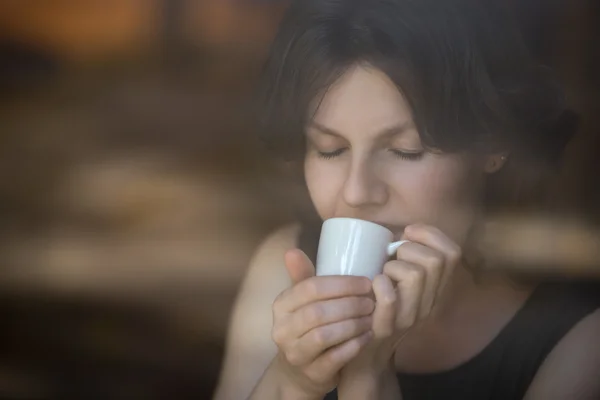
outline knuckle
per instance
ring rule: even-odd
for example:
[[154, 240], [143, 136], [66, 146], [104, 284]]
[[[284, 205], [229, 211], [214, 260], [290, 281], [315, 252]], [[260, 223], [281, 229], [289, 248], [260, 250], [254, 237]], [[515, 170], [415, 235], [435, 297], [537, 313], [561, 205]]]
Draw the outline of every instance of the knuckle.
[[432, 270], [440, 269], [443, 265], [443, 259], [437, 255], [431, 254], [426, 259], [425, 263], [428, 268]]
[[414, 268], [408, 269], [406, 272], [406, 279], [412, 284], [416, 284], [420, 282], [424, 279], [425, 275], [425, 271], [421, 268], [416, 267]]
[[419, 222], [415, 223], [410, 225], [410, 229], [411, 231], [420, 230], [424, 228], [424, 224]]
[[366, 313], [370, 313], [374, 310], [375, 306], [375, 302], [372, 299], [368, 298], [361, 298], [359, 299], [358, 300], [358, 309], [361, 310]]
[[322, 306], [316, 305], [312, 305], [306, 309], [305, 316], [305, 321], [308, 325], [313, 326], [319, 325], [324, 321], [325, 317], [325, 311]]
[[354, 333], [360, 332], [362, 329], [364, 325], [364, 322], [360, 319], [355, 319], [348, 322], [348, 331]]
[[280, 293], [275, 299], [272, 304], [272, 308], [274, 315], [277, 314], [278, 314], [282, 311], [281, 308], [281, 304], [283, 293]]
[[356, 319], [351, 322], [351, 330], [356, 334], [362, 332], [366, 329], [370, 328], [372, 324], [372, 320], [368, 318], [358, 318], [360, 319]]
[[302, 361], [300, 355], [300, 353], [296, 351], [288, 351], [286, 352], [285, 353], [285, 357], [288, 363], [293, 366], [297, 366], [301, 365]]
[[395, 261], [390, 261], [385, 264], [383, 270], [383, 274], [388, 278], [393, 282], [398, 282], [402, 280], [405, 274], [406, 267], [404, 261], [400, 261], [394, 260]]
[[287, 297], [290, 293], [289, 289], [283, 291], [277, 295], [272, 304], [272, 310], [274, 315], [278, 314], [282, 314], [286, 311], [283, 306], [285, 297]]
[[[390, 261], [389, 261], [384, 264], [383, 273], [387, 275], [391, 274], [397, 270], [401, 264], [400, 262], [394, 260]], [[405, 246], [401, 246], [401, 248], [403, 247]]]
[[302, 287], [302, 291], [303, 291], [302, 295], [307, 297], [308, 298], [313, 299], [318, 297], [320, 292], [318, 283], [317, 281], [313, 279], [308, 279], [310, 280], [305, 281], [305, 283]]
[[408, 230], [410, 234], [420, 237], [424, 236], [428, 234], [428, 231], [427, 226], [422, 223], [416, 223], [411, 225], [410, 224], [409, 230]]
[[348, 357], [352, 358], [359, 353], [361, 348], [361, 344], [358, 339], [354, 339], [349, 342], [346, 350]]
[[313, 332], [312, 336], [312, 340], [315, 344], [316, 346], [321, 347], [325, 347], [328, 343], [329, 339], [331, 335], [329, 331], [326, 329], [321, 328], [323, 329], [318, 329]]
[[462, 250], [460, 247], [456, 246], [449, 252], [448, 256], [448, 260], [449, 260], [451, 264], [455, 264], [459, 262], [461, 260], [462, 256]]
[[280, 346], [284, 344], [285, 343], [287, 338], [286, 335], [285, 330], [280, 327], [276, 326], [272, 329], [271, 335], [272, 339], [276, 344]]

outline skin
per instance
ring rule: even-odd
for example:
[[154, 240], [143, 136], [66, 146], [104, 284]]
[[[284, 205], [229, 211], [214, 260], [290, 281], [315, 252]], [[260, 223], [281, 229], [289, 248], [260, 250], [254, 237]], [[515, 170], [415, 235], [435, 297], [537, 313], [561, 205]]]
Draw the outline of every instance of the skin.
[[399, 236], [407, 225], [417, 223], [424, 223], [438, 227], [457, 243], [463, 244], [479, 209], [480, 188], [484, 178], [484, 159], [466, 154], [442, 154], [425, 151], [406, 101], [386, 75], [367, 66], [356, 66], [348, 71], [327, 93], [307, 129], [308, 149], [305, 160], [305, 176], [311, 198], [321, 219], [345, 216], [375, 221], [390, 227]]
[[383, 274], [371, 282], [376, 304], [369, 303], [368, 294], [355, 290], [345, 298], [338, 290], [365, 285], [364, 279], [355, 277], [315, 277], [313, 264], [297, 249], [286, 253], [286, 265], [294, 285], [275, 300], [273, 338], [283, 355], [283, 362], [291, 365], [290, 376], [294, 376], [298, 389], [310, 387], [309, 395], [317, 398], [338, 385], [342, 394], [345, 382], [357, 382], [365, 379], [347, 379], [384, 374], [391, 364], [396, 350], [412, 327], [430, 315], [439, 296], [447, 287], [462, 258], [462, 251], [479, 211], [479, 192], [486, 172], [484, 158], [466, 154], [445, 154], [428, 151], [422, 144], [406, 101], [386, 75], [366, 65], [357, 65], [349, 70], [326, 94], [306, 131], [308, 147], [305, 162], [305, 176], [311, 198], [321, 218], [350, 217], [373, 221], [389, 227], [397, 237], [410, 240], [398, 250], [396, 260], [386, 263]]
[[[530, 295], [531, 287], [517, 288], [506, 278], [496, 276], [474, 281], [464, 262], [473, 248], [481, 212], [480, 195], [486, 175], [502, 167], [502, 155], [445, 154], [425, 150], [412, 122], [411, 113], [401, 93], [383, 73], [366, 65], [358, 65], [348, 70], [328, 91], [307, 126], [306, 181], [312, 201], [321, 218], [351, 217], [374, 221], [390, 228], [396, 237], [409, 240], [384, 267], [384, 271], [371, 282], [367, 278], [348, 276], [316, 277], [314, 266], [301, 250], [293, 248], [298, 235], [267, 241], [252, 263], [235, 311], [229, 339], [228, 356], [217, 398], [246, 398], [252, 387], [251, 399], [320, 399], [336, 386], [341, 399], [399, 399], [402, 395], [395, 376], [396, 371], [417, 373], [437, 372], [454, 368], [482, 351], [511, 319]], [[557, 399], [593, 399], [600, 395], [597, 376], [600, 371], [600, 348], [594, 344], [600, 330], [600, 311], [583, 320], [553, 349], [535, 377], [526, 398], [536, 400], [560, 393]], [[254, 354], [243, 354], [240, 349], [256, 349], [259, 343], [248, 345], [249, 337], [263, 338], [262, 332], [249, 335], [253, 322], [270, 307], [272, 311], [272, 341]], [[281, 277], [281, 253], [288, 277]], [[279, 293], [272, 303], [268, 293]], [[247, 367], [233, 370], [241, 362]], [[261, 377], [252, 374], [265, 370]]]

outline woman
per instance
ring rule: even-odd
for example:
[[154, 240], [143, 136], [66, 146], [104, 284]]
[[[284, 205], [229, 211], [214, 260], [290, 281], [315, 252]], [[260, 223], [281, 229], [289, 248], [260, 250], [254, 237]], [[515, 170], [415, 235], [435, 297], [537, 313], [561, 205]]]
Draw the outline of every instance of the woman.
[[480, 0], [299, 0], [290, 5], [266, 66], [263, 130], [273, 150], [289, 159], [301, 160], [309, 195], [319, 218], [350, 217], [373, 221], [389, 227], [397, 237], [409, 240], [373, 281], [358, 277], [315, 277], [313, 262], [318, 233], [307, 222], [278, 231], [263, 243], [252, 262], [235, 307], [217, 399], [323, 399], [326, 395], [343, 399], [600, 399], [600, 350], [596, 340], [600, 332], [600, 301], [576, 284], [517, 284], [509, 277], [489, 276], [474, 263], [483, 217], [506, 207], [539, 204], [545, 172], [556, 162], [575, 128], [575, 121], [547, 72], [533, 63], [502, 8]]

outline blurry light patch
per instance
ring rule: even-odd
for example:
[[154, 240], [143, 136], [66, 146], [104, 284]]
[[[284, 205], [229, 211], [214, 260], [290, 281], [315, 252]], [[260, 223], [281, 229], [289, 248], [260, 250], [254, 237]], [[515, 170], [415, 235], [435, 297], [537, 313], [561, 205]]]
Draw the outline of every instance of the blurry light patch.
[[571, 218], [548, 216], [519, 216], [503, 215], [488, 221], [480, 245], [488, 268], [506, 268], [527, 273], [533, 273], [600, 278], [600, 229], [578, 218]]

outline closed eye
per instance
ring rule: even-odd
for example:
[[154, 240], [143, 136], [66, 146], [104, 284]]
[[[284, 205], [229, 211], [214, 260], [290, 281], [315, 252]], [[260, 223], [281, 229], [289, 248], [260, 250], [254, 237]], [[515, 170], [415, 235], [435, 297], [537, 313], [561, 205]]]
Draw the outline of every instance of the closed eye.
[[403, 151], [395, 149], [389, 149], [389, 150], [394, 156], [404, 160], [413, 161], [417, 161], [423, 158], [424, 154], [424, 151], [419, 151], [411, 152]]
[[323, 158], [324, 159], [332, 159], [339, 156], [344, 153], [347, 149], [345, 148], [341, 148], [330, 152], [323, 152], [319, 151], [318, 153], [319, 157]]

